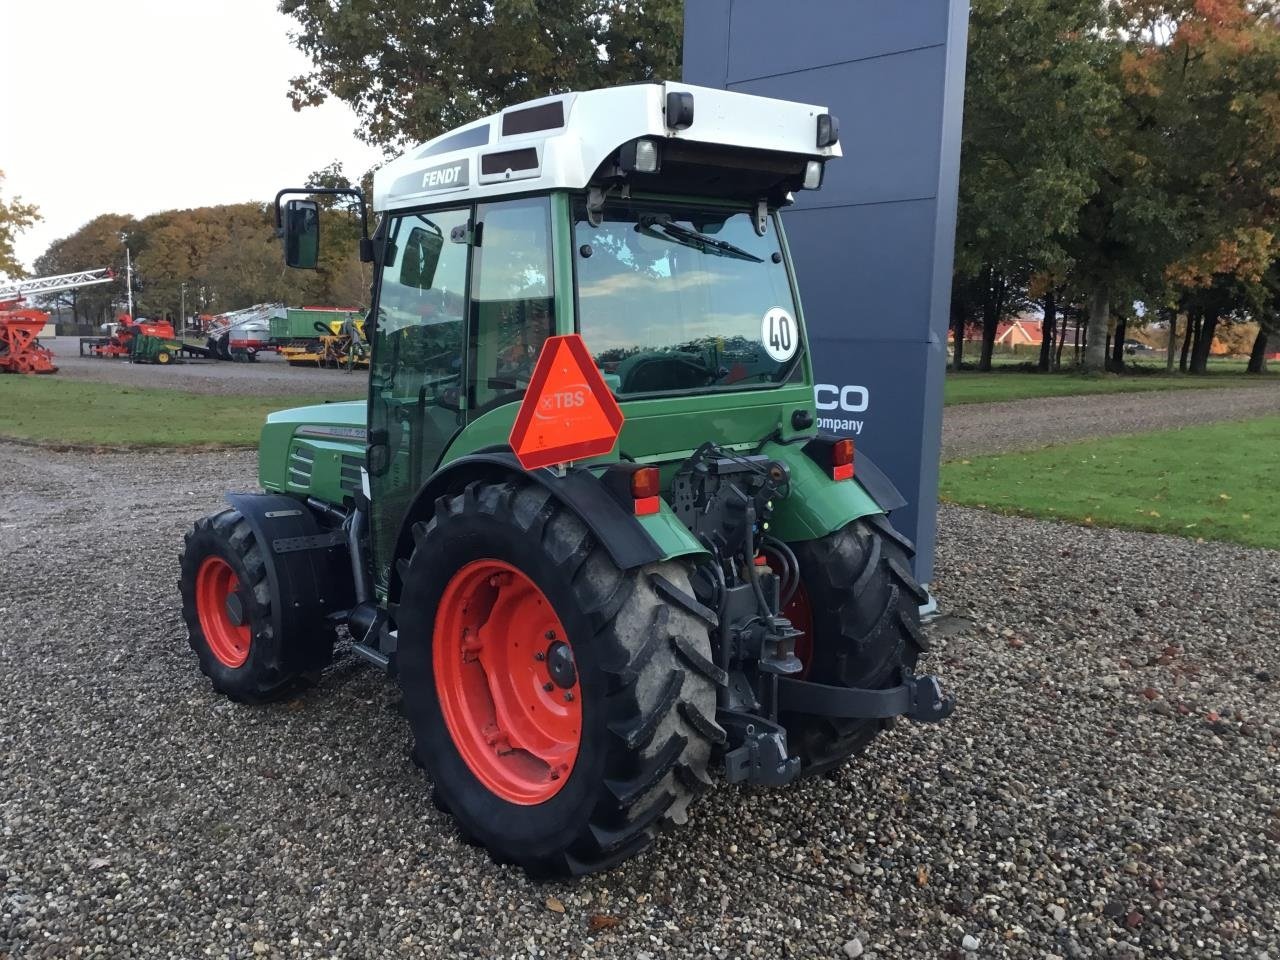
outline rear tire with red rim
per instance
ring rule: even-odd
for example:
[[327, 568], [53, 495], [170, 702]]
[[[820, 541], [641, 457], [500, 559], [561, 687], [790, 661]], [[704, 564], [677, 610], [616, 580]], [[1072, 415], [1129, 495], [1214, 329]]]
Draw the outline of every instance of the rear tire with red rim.
[[198, 521], [187, 534], [179, 562], [183, 616], [188, 628], [189, 643], [199, 658], [201, 670], [218, 691], [237, 701], [255, 703], [283, 699], [314, 683], [321, 669], [331, 661], [334, 633], [332, 627], [323, 627], [315, 636], [282, 636], [273, 616], [273, 607], [278, 601], [272, 594], [265, 558], [248, 523], [238, 511], [230, 509]]
[[[927, 644], [920, 626], [919, 607], [928, 597], [911, 572], [912, 543], [895, 530], [884, 515], [877, 515], [857, 520], [821, 539], [790, 544], [800, 564], [801, 586], [784, 613], [804, 635], [796, 640], [796, 651], [804, 666], [801, 679], [828, 685], [880, 689], [896, 685], [904, 669], [912, 672]], [[802, 775], [829, 771], [864, 751], [879, 732], [892, 724], [893, 720], [828, 718], [806, 714], [783, 714], [780, 718], [787, 728], [789, 749], [801, 759]]]
[[[485, 846], [496, 861], [519, 864], [534, 876], [561, 876], [605, 869], [646, 847], [664, 821], [684, 822], [689, 804], [709, 783], [706, 767], [725, 734], [715, 722], [717, 672], [712, 662], [708, 626], [691, 594], [687, 569], [673, 561], [622, 571], [582, 522], [540, 487], [516, 482], [471, 484], [463, 494], [438, 501], [434, 518], [414, 525], [415, 550], [398, 564], [392, 611], [398, 631], [397, 666], [418, 760], [432, 778], [437, 805], [452, 815], [465, 839]], [[691, 606], [670, 602], [670, 586], [690, 596]]]

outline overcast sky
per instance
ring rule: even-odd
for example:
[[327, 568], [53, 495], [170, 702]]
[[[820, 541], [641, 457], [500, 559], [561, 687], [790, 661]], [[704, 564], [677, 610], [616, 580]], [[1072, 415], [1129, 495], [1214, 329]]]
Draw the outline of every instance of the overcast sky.
[[380, 152], [355, 138], [356, 116], [336, 100], [295, 114], [286, 96], [289, 79], [307, 69], [309, 62], [287, 39], [293, 21], [277, 12], [275, 0], [0, 0], [0, 170], [5, 171], [4, 195], [37, 203], [45, 220], [18, 238], [17, 253], [27, 266], [53, 242], [105, 211], [142, 216], [159, 210], [272, 198], [277, 188], [300, 185], [307, 174], [337, 159], [354, 180], [380, 158]]

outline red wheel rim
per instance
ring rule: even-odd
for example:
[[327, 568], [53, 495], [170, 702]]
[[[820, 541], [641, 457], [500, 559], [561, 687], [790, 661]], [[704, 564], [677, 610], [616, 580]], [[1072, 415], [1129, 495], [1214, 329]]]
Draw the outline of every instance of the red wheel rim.
[[783, 614], [801, 634], [795, 640], [795, 654], [804, 666], [796, 678], [802, 680], [807, 678], [811, 670], [814, 650], [813, 633], [813, 617], [810, 598], [802, 581], [798, 586], [791, 600], [783, 610]]
[[244, 664], [249, 654], [251, 639], [251, 628], [244, 620], [242, 602], [237, 593], [239, 581], [230, 564], [218, 555], [204, 558], [197, 572], [195, 593], [198, 618], [206, 641], [215, 658], [225, 666], [234, 669]]
[[514, 804], [533, 805], [547, 801], [562, 789], [573, 768], [580, 745], [582, 722], [580, 688], [571, 645], [549, 601], [528, 576], [504, 561], [486, 559], [469, 562], [450, 579], [440, 602], [434, 625], [433, 660], [437, 692], [446, 726], [459, 753], [473, 774], [494, 794]]

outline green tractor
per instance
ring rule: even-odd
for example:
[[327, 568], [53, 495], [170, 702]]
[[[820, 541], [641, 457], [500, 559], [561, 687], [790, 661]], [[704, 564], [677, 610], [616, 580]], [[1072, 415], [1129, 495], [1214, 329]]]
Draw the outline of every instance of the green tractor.
[[[202, 670], [227, 697], [252, 704], [288, 696], [315, 682], [345, 630], [354, 653], [398, 679], [418, 761], [465, 838], [539, 877], [604, 869], [641, 850], [667, 821], [680, 823], [717, 770], [729, 781], [774, 786], [839, 766], [900, 717], [941, 721], [954, 706], [935, 678], [914, 672], [926, 644], [919, 613], [928, 596], [912, 575], [912, 546], [886, 518], [904, 500], [853, 442], [816, 429], [813, 375], [794, 272], [778, 212], [798, 191], [820, 188], [826, 163], [839, 154], [837, 121], [821, 108], [668, 82], [561, 95], [515, 106], [417, 147], [375, 174], [376, 232], [361, 239], [361, 256], [374, 264], [368, 399], [274, 412], [262, 430], [259, 493], [228, 494], [230, 508], [195, 523], [181, 556], [182, 611]], [[319, 247], [319, 207], [314, 199], [283, 197], [338, 192], [301, 188], [275, 198], [287, 264], [314, 268]]]

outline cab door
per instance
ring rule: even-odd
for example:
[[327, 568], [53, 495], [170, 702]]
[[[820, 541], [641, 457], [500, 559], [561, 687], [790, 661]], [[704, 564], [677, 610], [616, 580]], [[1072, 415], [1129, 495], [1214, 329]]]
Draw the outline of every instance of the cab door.
[[370, 369], [368, 411], [368, 468], [372, 503], [370, 528], [375, 581], [386, 584], [399, 527], [413, 497], [435, 469], [448, 443], [464, 423], [467, 289], [471, 207], [467, 207], [389, 216], [376, 304], [377, 318]]
[[550, 198], [544, 195], [483, 203], [476, 208], [476, 223], [479, 239], [473, 253], [470, 284], [466, 403], [468, 423], [483, 417], [491, 411], [502, 411], [501, 435], [504, 440], [522, 399], [544, 341], [557, 328], [552, 265]]

